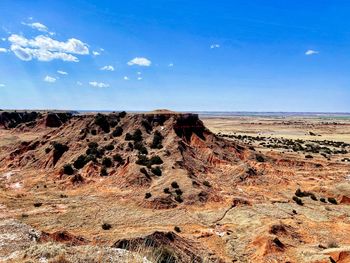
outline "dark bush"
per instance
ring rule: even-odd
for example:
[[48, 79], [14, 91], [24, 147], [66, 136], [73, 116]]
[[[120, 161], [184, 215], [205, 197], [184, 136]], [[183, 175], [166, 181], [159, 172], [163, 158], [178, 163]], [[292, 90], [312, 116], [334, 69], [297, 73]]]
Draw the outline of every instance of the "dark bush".
[[209, 181], [203, 181], [203, 185], [207, 187], [211, 187], [211, 185]]
[[176, 226], [175, 225], [174, 230], [175, 232], [180, 233], [181, 231], [180, 227]]
[[141, 123], [143, 127], [144, 127], [148, 134], [149, 133], [150, 133], [151, 130], [152, 132], [152, 126], [149, 122], [148, 120], [144, 119], [143, 119]]
[[296, 196], [293, 196], [293, 199], [298, 205], [303, 206], [303, 203], [301, 199]]
[[163, 163], [162, 159], [157, 155], [156, 156], [152, 156], [149, 161], [150, 163], [150, 165], [156, 164], [158, 165]]
[[148, 160], [147, 156], [142, 155], [138, 155], [138, 161], [137, 159], [136, 164], [146, 166], [148, 166], [149, 162], [149, 158]]
[[148, 154], [148, 150], [147, 149], [143, 144], [144, 143], [137, 141], [139, 142], [135, 142], [134, 147], [134, 149], [138, 150], [140, 154]]
[[310, 198], [315, 201], [317, 201], [317, 197], [313, 194], [309, 196], [311, 197]]
[[67, 175], [72, 175], [74, 173], [74, 169], [72, 168], [71, 164], [67, 164], [63, 166], [63, 173]]
[[313, 193], [306, 191], [302, 191], [298, 188], [295, 193], [296, 196], [299, 197], [305, 197], [314, 195]]
[[116, 118], [115, 120], [111, 120], [110, 123], [110, 127], [114, 128], [117, 124], [118, 126], [118, 121]]
[[92, 135], [97, 135], [97, 131], [94, 129], [92, 129], [91, 132]]
[[42, 203], [41, 202], [37, 202], [33, 204], [35, 206], [33, 207], [38, 207], [42, 206]]
[[52, 149], [48, 147], [45, 149], [45, 153], [48, 154], [51, 150]]
[[177, 182], [175, 181], [174, 180], [171, 184], [172, 187], [175, 188], [179, 188], [179, 186]]
[[162, 143], [163, 138], [162, 134], [158, 131], [155, 131], [153, 139], [151, 146], [152, 149], [159, 149], [163, 148]]
[[110, 131], [110, 125], [106, 116], [102, 114], [98, 113], [95, 117], [95, 124], [99, 126], [105, 133], [109, 133]]
[[107, 223], [103, 223], [105, 224], [101, 224], [103, 225], [101, 226], [103, 230], [108, 230], [112, 228], [113, 227], [109, 224]]
[[142, 133], [140, 129], [136, 129], [132, 137], [132, 139], [136, 142], [142, 141]]
[[148, 192], [148, 193], [145, 194], [145, 199], [149, 199], [152, 195], [152, 194]]
[[85, 155], [81, 155], [74, 161], [73, 165], [76, 169], [80, 169], [84, 167], [88, 161], [89, 161], [87, 156]]
[[111, 167], [112, 166], [112, 162], [111, 158], [107, 157], [104, 157], [102, 160], [102, 165], [103, 165], [107, 168]]
[[151, 170], [152, 173], [157, 176], [161, 176], [162, 174], [162, 172], [159, 166], [155, 166], [157, 167], [152, 167]]
[[110, 151], [112, 151], [114, 149], [114, 145], [113, 144], [109, 144], [105, 146], [105, 150]]
[[331, 197], [329, 199], [328, 197], [328, 202], [336, 205], [337, 204], [338, 204], [336, 199]]
[[125, 163], [125, 162], [121, 155], [120, 154], [116, 154], [113, 156], [113, 160], [122, 165]]
[[102, 167], [100, 172], [100, 176], [108, 176], [108, 173], [106, 167]]
[[165, 187], [163, 191], [165, 192], [163, 193], [170, 194], [171, 193], [168, 187], [166, 189]]
[[176, 189], [175, 192], [177, 195], [182, 195], [183, 193], [181, 189]]
[[125, 138], [126, 142], [127, 141], [133, 140], [133, 136], [129, 133], [126, 133]]
[[183, 201], [182, 197], [178, 195], [175, 197], [175, 200], [180, 203], [184, 202]]
[[305, 158], [308, 159], [312, 159], [314, 157], [311, 155], [306, 155]]
[[122, 135], [123, 131], [124, 130], [120, 127], [116, 127], [114, 131], [112, 133], [113, 138], [114, 137], [118, 137]]
[[146, 176], [147, 177], [149, 177], [149, 175], [146, 169], [147, 168], [142, 167], [140, 170], [140, 172]]
[[127, 113], [124, 111], [120, 112], [119, 111], [118, 117], [123, 118], [125, 117]]
[[320, 198], [320, 201], [324, 203], [326, 203], [326, 199], [324, 198]]
[[88, 148], [92, 149], [95, 148], [97, 149], [98, 147], [98, 143], [94, 142], [89, 142], [88, 144]]
[[259, 162], [265, 162], [265, 161], [264, 157], [260, 155], [256, 155], [256, 160]]

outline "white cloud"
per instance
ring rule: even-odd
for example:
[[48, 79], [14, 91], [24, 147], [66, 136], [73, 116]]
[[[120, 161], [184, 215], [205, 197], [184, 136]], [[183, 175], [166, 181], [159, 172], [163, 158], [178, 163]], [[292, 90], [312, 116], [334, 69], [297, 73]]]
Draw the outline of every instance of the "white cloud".
[[137, 75], [141, 75], [142, 73], [141, 72], [137, 72]]
[[318, 51], [312, 50], [310, 49], [306, 51], [305, 54], [306, 55], [314, 55], [320, 53]]
[[22, 24], [30, 27], [39, 31], [44, 32], [48, 32], [48, 30], [47, 26], [43, 25], [43, 24], [38, 22], [30, 23], [26, 23], [22, 22]]
[[81, 83], [83, 82], [78, 81], [75, 83], [80, 86], [84, 85]]
[[129, 77], [125, 76], [122, 78], [125, 80], [129, 80]]
[[175, 65], [173, 63], [169, 63], [168, 66], [169, 67], [173, 67]]
[[6, 38], [1, 38], [2, 41], [6, 41]]
[[212, 49], [216, 48], [220, 48], [220, 45], [218, 44], [213, 44], [209, 47]]
[[135, 57], [134, 59], [130, 60], [127, 64], [130, 66], [134, 65], [145, 66], [149, 66], [151, 65], [151, 61], [146, 58], [142, 57]]
[[94, 81], [93, 82], [89, 82], [90, 85], [94, 87], [102, 88], [106, 88], [110, 86], [111, 85], [102, 82], [98, 82]]
[[100, 54], [100, 52], [96, 51], [92, 51], [92, 54], [95, 56], [99, 56]]
[[5, 84], [1, 83], [0, 82], [0, 87], [5, 87]]
[[138, 77], [137, 80], [142, 80], [143, 78], [142, 77]]
[[68, 73], [64, 71], [60, 70], [57, 70], [57, 74], [58, 73], [62, 75], [68, 75]]
[[114, 71], [114, 67], [110, 65], [107, 65], [101, 68], [100, 69], [100, 70], [107, 71]]
[[57, 79], [53, 77], [49, 76], [46, 76], [44, 79], [45, 82], [53, 83], [56, 82]]
[[11, 42], [11, 50], [16, 56], [22, 60], [27, 61], [34, 59], [34, 58], [40, 61], [50, 61], [56, 59], [60, 59], [64, 61], [78, 62], [80, 60], [76, 57], [71, 54], [85, 55], [89, 54], [89, 50], [87, 45], [78, 39], [72, 38], [65, 42], [61, 42], [46, 36], [40, 35], [31, 40], [19, 35], [13, 34], [7, 39]]
[[6, 53], [7, 51], [7, 49], [5, 48], [0, 48], [0, 53]]

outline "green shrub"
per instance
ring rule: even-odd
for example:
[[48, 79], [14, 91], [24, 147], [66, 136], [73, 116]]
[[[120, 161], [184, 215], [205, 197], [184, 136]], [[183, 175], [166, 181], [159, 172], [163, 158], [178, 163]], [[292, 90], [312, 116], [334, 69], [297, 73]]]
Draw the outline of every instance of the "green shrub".
[[101, 224], [103, 225], [101, 226], [103, 230], [108, 230], [112, 228], [112, 226], [108, 223], [103, 223], [105, 224]]
[[118, 117], [123, 118], [125, 117], [127, 113], [124, 111], [120, 112], [119, 111]]
[[155, 131], [153, 139], [151, 146], [152, 149], [159, 149], [163, 148], [162, 143], [163, 138], [162, 134], [158, 131]]
[[136, 129], [132, 137], [132, 139], [136, 142], [142, 141], [142, 133], [140, 129]]
[[180, 227], [176, 226], [175, 225], [174, 230], [175, 232], [180, 233], [181, 231]]
[[142, 167], [140, 170], [141, 173], [145, 175], [147, 176], [145, 177], [149, 177], [148, 173], [146, 169], [147, 168]]
[[322, 197], [321, 199], [320, 197], [320, 201], [324, 203], [326, 203], [326, 199]]
[[91, 132], [91, 134], [95, 136], [96, 134], [97, 136], [97, 131], [94, 129], [92, 129]]
[[120, 154], [116, 154], [113, 156], [113, 160], [122, 165], [125, 163], [125, 162], [121, 155]]
[[155, 166], [157, 167], [152, 167], [151, 170], [152, 173], [157, 176], [161, 176], [162, 174], [162, 172], [159, 166]]
[[124, 130], [120, 127], [116, 127], [114, 131], [112, 133], [113, 138], [114, 137], [118, 137], [122, 135], [123, 131]]
[[74, 174], [74, 170], [71, 165], [72, 164], [67, 164], [63, 166], [63, 173], [68, 175], [72, 175]]
[[331, 197], [329, 199], [328, 197], [328, 202], [336, 205], [337, 204], [338, 204], [336, 199]]
[[88, 144], [88, 148], [92, 149], [95, 148], [97, 149], [98, 147], [98, 143], [96, 142], [89, 142]]
[[140, 154], [148, 154], [148, 150], [147, 149], [143, 144], [144, 143], [137, 141], [139, 142], [135, 142], [134, 147], [134, 149], [138, 150]]
[[145, 194], [145, 199], [149, 199], [152, 195], [152, 194], [148, 192], [148, 193]]
[[161, 158], [157, 155], [156, 156], [152, 156], [149, 161], [150, 163], [150, 165], [156, 164], [157, 165], [163, 164], [163, 162]]
[[177, 195], [182, 195], [183, 193], [181, 189], [176, 189], [175, 192]]
[[105, 133], [109, 133], [110, 131], [110, 125], [106, 116], [102, 114], [98, 113], [95, 117], [95, 121], [94, 121], [96, 125], [98, 125]]
[[146, 166], [148, 166], [149, 162], [149, 158], [148, 160], [147, 156], [143, 155], [138, 155], [138, 161], [137, 159], [136, 164]]
[[172, 187], [175, 188], [179, 188], [179, 186], [177, 182], [175, 181], [174, 180], [171, 184]]
[[107, 157], [104, 157], [102, 160], [102, 165], [103, 165], [107, 168], [111, 167], [112, 166], [112, 162], [111, 158]]
[[168, 187], [166, 189], [165, 187], [163, 191], [165, 192], [163, 193], [170, 194], [171, 193]]
[[133, 140], [133, 136], [129, 133], [126, 133], [125, 138], [126, 141], [129, 141]]
[[183, 201], [182, 197], [178, 195], [175, 197], [175, 200], [180, 203], [184, 202]]
[[48, 154], [51, 150], [52, 149], [48, 147], [45, 149], [45, 153]]
[[114, 149], [114, 145], [112, 144], [107, 145], [105, 146], [105, 150], [110, 151], [112, 151]]
[[296, 196], [293, 196], [293, 199], [298, 205], [303, 206], [303, 203], [301, 199]]
[[143, 119], [141, 123], [143, 127], [144, 127], [148, 134], [149, 133], [150, 133], [151, 130], [152, 132], [152, 126], [149, 122], [148, 120], [144, 119]]
[[73, 165], [76, 169], [80, 169], [84, 167], [89, 160], [89, 158], [85, 155], [81, 155], [74, 161]]
[[108, 173], [106, 167], [102, 167], [100, 172], [100, 176], [108, 176]]
[[205, 181], [204, 180], [203, 185], [207, 187], [211, 187], [211, 185], [209, 181]]

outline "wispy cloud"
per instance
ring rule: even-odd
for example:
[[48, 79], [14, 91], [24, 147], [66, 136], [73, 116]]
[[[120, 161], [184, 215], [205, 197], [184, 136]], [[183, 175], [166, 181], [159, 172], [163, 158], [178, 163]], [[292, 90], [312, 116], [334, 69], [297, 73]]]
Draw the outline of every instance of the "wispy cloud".
[[152, 62], [148, 59], [143, 57], [135, 57], [134, 59], [130, 60], [127, 64], [130, 66], [134, 65], [143, 66], [147, 66], [147, 67], [151, 65]]
[[94, 81], [93, 82], [89, 82], [90, 85], [94, 87], [101, 88], [106, 88], [110, 86], [111, 85], [102, 82], [98, 82]]
[[175, 65], [173, 63], [169, 63], [168, 66], [169, 67], [173, 67]]
[[142, 80], [143, 78], [142, 77], [138, 77], [137, 80]]
[[218, 44], [214, 44], [210, 45], [210, 47], [211, 49], [220, 48], [220, 45]]
[[83, 85], [82, 82], [78, 81], [75, 83], [79, 86], [82, 86]]
[[33, 29], [37, 30], [41, 32], [45, 32], [50, 34], [51, 35], [55, 35], [55, 33], [53, 32], [49, 32], [49, 31], [48, 27], [43, 24], [39, 22], [28, 23], [22, 22], [23, 25], [31, 27]]
[[7, 51], [7, 49], [5, 48], [0, 48], [0, 53], [6, 53]]
[[63, 75], [68, 75], [68, 73], [64, 71], [60, 70], [57, 70], [57, 73]]
[[125, 80], [129, 80], [129, 77], [128, 76], [124, 76], [123, 79]]
[[5, 87], [6, 85], [2, 83], [0, 83], [0, 87]]
[[114, 67], [111, 65], [107, 65], [102, 67], [101, 66], [100, 70], [105, 71], [114, 71]]
[[306, 55], [310, 56], [308, 55], [314, 55], [319, 53], [319, 51], [314, 50], [310, 49], [306, 51], [305, 54]]
[[50, 61], [55, 59], [59, 59], [64, 61], [77, 62], [80, 60], [74, 55], [85, 55], [89, 54], [89, 50], [87, 45], [81, 41], [77, 39], [73, 38], [69, 39], [65, 42], [58, 41], [49, 37], [41, 35], [38, 36], [33, 39], [28, 39], [22, 36], [16, 34], [12, 34], [8, 39], [11, 44], [10, 50], [20, 59], [25, 61], [29, 61], [33, 59], [36, 59], [40, 61]]
[[45, 82], [53, 83], [56, 82], [57, 79], [53, 77], [47, 75], [44, 79]]
[[101, 53], [97, 51], [92, 51], [92, 54], [95, 56], [99, 56]]

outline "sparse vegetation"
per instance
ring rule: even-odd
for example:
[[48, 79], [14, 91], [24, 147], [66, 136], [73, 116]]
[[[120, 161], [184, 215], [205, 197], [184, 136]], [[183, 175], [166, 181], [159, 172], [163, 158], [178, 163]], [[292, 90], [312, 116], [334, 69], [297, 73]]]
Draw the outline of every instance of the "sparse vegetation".
[[320, 197], [320, 201], [324, 203], [326, 203], [326, 199], [322, 197], [321, 199]]
[[122, 128], [118, 126], [119, 127], [116, 127], [112, 133], [113, 138], [114, 137], [118, 137], [122, 135], [123, 131], [123, 129]]
[[103, 230], [108, 230], [112, 228], [111, 224], [107, 223], [103, 223], [101, 227], [102, 227]]
[[105, 146], [105, 150], [110, 151], [111, 151], [115, 148], [113, 144], [109, 144]]
[[142, 142], [138, 141], [136, 143], [135, 141], [134, 148], [134, 149], [138, 150], [140, 154], [148, 155], [146, 154], [148, 154], [148, 150], [147, 149]]
[[114, 155], [113, 156], [113, 160], [117, 162], [118, 164], [122, 165], [126, 162], [124, 160], [120, 154], [116, 154]]
[[152, 173], [157, 176], [161, 176], [162, 175], [162, 171], [159, 166], [155, 166], [157, 167], [152, 167], [151, 170]]
[[338, 204], [337, 200], [335, 198], [329, 197], [328, 200], [329, 203], [337, 205], [335, 204]]
[[106, 116], [102, 114], [98, 113], [95, 117], [94, 123], [100, 127], [105, 133], [109, 133], [110, 131], [110, 125]]
[[104, 157], [102, 160], [102, 165], [103, 165], [107, 168], [111, 167], [112, 166], [112, 162], [111, 158], [107, 157]]
[[158, 131], [155, 131], [153, 138], [153, 140], [151, 146], [152, 149], [159, 149], [163, 148], [162, 142], [163, 138], [162, 134]]
[[180, 227], [176, 226], [175, 225], [174, 230], [175, 232], [180, 233], [181, 231]]
[[63, 173], [67, 175], [72, 175], [74, 174], [74, 170], [71, 164], [67, 164], [63, 166]]
[[100, 172], [100, 176], [108, 176], [108, 173], [106, 167], [102, 167]]
[[165, 188], [164, 188], [163, 192], [167, 194], [171, 194], [171, 193], [168, 187], [167, 187]]
[[302, 200], [296, 196], [293, 196], [293, 201], [295, 201], [298, 205], [303, 206], [304, 204]]
[[147, 192], [145, 195], [145, 199], [149, 199], [152, 195], [151, 193]]
[[179, 188], [179, 186], [177, 182], [175, 181], [174, 180], [171, 184], [172, 187], [176, 189], [177, 188]]
[[211, 187], [211, 185], [209, 181], [203, 181], [203, 185], [207, 187]]

